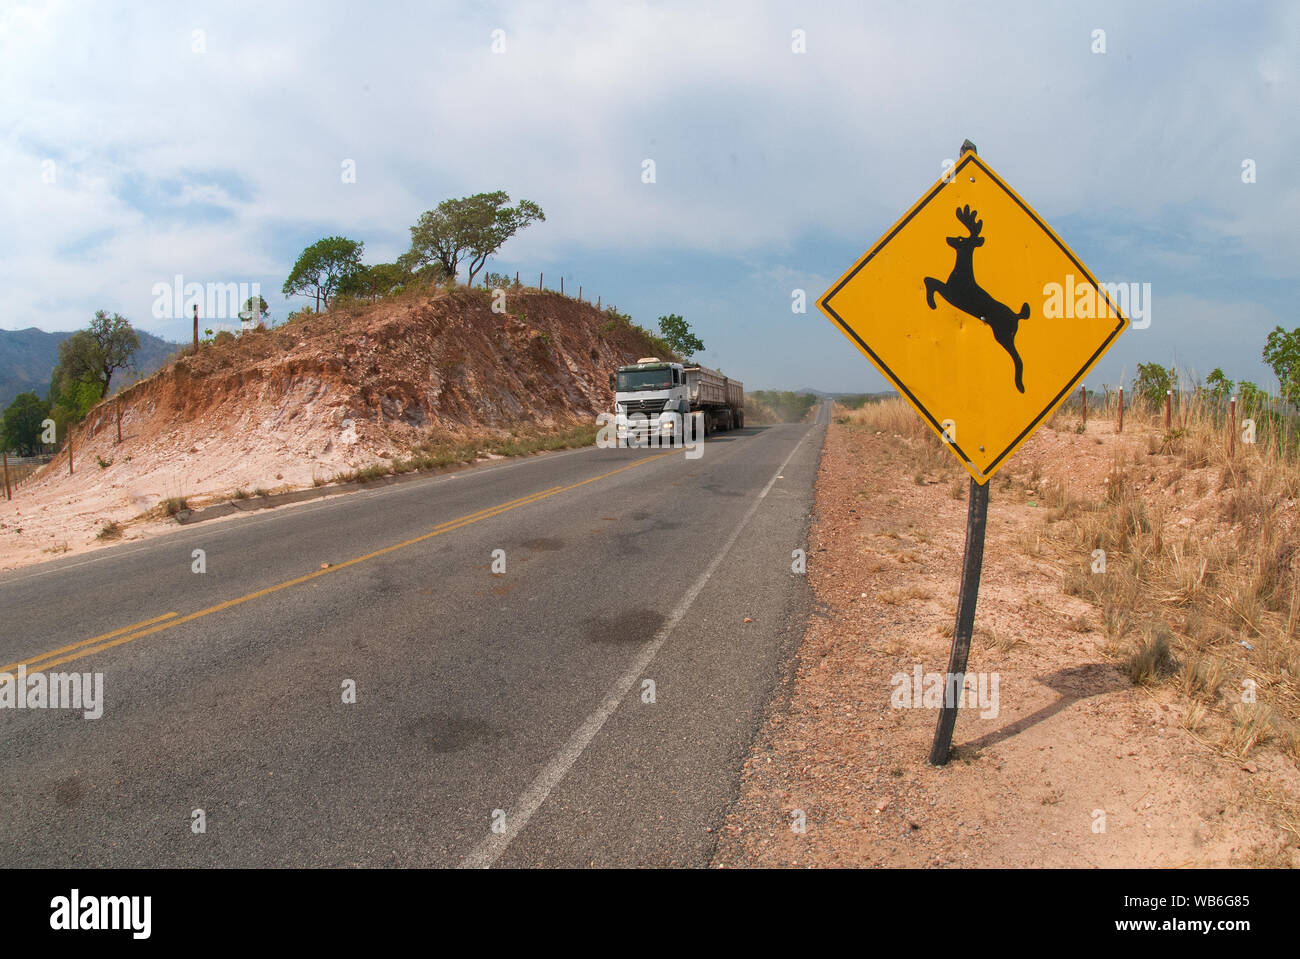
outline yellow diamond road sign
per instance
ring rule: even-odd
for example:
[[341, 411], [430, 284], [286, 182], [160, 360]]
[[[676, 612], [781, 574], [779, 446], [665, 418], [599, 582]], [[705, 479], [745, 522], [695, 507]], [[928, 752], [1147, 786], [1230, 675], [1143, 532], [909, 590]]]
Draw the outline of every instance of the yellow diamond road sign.
[[972, 152], [968, 152], [903, 217], [820, 298], [819, 305], [925, 419], [980, 485], [986, 482], [1080, 382], [1128, 323], [1111, 298], [1073, 253], [1008, 185]]

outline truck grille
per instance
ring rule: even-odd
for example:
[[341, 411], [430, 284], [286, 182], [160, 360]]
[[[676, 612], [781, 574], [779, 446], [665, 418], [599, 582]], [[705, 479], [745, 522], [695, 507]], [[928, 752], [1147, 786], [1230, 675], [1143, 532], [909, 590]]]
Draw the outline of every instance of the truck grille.
[[630, 400], [623, 403], [627, 415], [637, 414], [656, 415], [663, 411], [667, 401], [663, 399], [650, 399], [646, 400]]

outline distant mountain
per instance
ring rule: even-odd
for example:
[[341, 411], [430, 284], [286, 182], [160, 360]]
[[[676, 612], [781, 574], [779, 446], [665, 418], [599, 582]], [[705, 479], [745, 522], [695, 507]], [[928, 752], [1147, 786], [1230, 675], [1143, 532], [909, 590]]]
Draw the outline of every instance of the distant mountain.
[[867, 396], [872, 397], [886, 397], [896, 395], [896, 391], [890, 390], [873, 392], [851, 391], [827, 392], [812, 388], [801, 388], [793, 391], [794, 393], [812, 395], [824, 398], [828, 397], [834, 399], [845, 397]]
[[[33, 327], [18, 331], [0, 330], [0, 411], [20, 393], [31, 391], [44, 398], [47, 393], [52, 373], [58, 361], [58, 344], [74, 334], [70, 332], [49, 333]], [[116, 374], [112, 383], [113, 389], [149, 375], [161, 368], [180, 346], [138, 329], [140, 348], [134, 356], [136, 370]]]

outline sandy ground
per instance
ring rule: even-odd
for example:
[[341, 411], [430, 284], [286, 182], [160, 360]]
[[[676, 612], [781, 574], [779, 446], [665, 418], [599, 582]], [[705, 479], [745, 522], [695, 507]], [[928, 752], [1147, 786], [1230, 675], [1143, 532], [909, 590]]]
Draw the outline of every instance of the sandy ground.
[[1104, 649], [1095, 606], [1062, 593], [1066, 567], [1087, 557], [1061, 557], [1043, 538], [1042, 510], [1023, 481], [1036, 466], [1046, 477], [1068, 475], [1078, 491], [1100, 490], [1115, 444], [1139, 439], [1114, 436], [1114, 423], [1093, 421], [1084, 436], [1043, 428], [1016, 456], [1012, 489], [993, 479], [983, 576], [969, 670], [998, 676], [998, 710], [961, 709], [951, 763], [939, 769], [926, 764], [939, 710], [891, 706], [895, 675], [945, 671], [951, 639], [966, 519], [966, 480], [958, 468], [933, 470], [918, 484], [910, 441], [860, 426], [832, 424], [819, 476], [808, 571], [818, 607], [799, 652], [787, 697], [776, 704], [745, 765], [740, 796], [720, 832], [716, 866], [1300, 866], [1295, 834], [1284, 829], [1270, 796], [1300, 793], [1295, 761], [1277, 750], [1261, 749], [1246, 762], [1225, 759], [1179, 726], [1180, 699], [1170, 687], [1136, 688]]
[[[183, 497], [192, 508], [227, 499], [234, 489], [278, 491], [311, 487], [316, 477], [328, 477], [364, 461], [364, 457], [348, 455], [356, 437], [318, 423], [294, 437], [294, 449], [280, 436], [251, 432], [236, 446], [224, 430], [205, 438], [139, 435], [124, 423], [124, 444], [117, 448], [114, 429], [106, 428], [83, 448], [74, 447], [73, 475], [67, 475], [67, 456], [61, 455], [47, 472], [24, 483], [11, 502], [0, 501], [0, 571], [159, 534], [179, 527], [174, 519], [161, 515], [160, 505], [172, 497]], [[122, 525], [121, 537], [101, 540], [98, 534], [110, 520]]]

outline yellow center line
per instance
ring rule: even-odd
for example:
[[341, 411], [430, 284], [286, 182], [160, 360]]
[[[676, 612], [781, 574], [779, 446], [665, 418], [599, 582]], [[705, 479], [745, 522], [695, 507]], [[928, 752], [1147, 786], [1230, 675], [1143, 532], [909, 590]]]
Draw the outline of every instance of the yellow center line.
[[[5, 667], [0, 673], [40, 662], [39, 670], [44, 670], [134, 641], [312, 580], [422, 542], [561, 493], [573, 490], [673, 454], [669, 451], [645, 458], [619, 468], [567, 486], [557, 486], [447, 521], [424, 534], [312, 572], [179, 617], [173, 612], [78, 643], [63, 647], [24, 662]], [[66, 651], [69, 655], [53, 658]]]
[[152, 625], [160, 621], [177, 616], [176, 612], [169, 612], [159, 616], [76, 643], [65, 646], [24, 662], [16, 663], [0, 667], [0, 673], [7, 673], [15, 670], [20, 666], [26, 666], [30, 668], [33, 664], [65, 652], [94, 644], [145, 627]]

